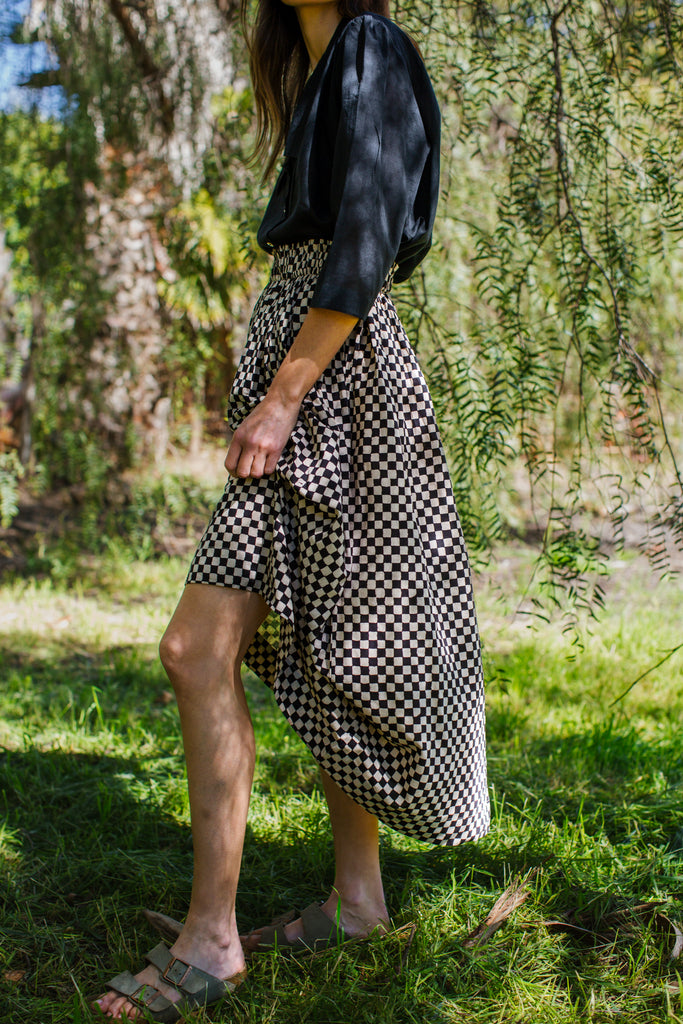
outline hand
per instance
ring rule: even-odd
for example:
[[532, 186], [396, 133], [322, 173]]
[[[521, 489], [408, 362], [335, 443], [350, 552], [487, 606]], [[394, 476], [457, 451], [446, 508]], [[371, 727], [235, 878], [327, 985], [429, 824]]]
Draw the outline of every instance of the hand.
[[291, 434], [297, 419], [300, 406], [299, 402], [286, 402], [277, 395], [269, 392], [243, 421], [234, 433], [225, 461], [225, 467], [232, 476], [240, 478], [257, 478], [273, 472], [284, 447]]

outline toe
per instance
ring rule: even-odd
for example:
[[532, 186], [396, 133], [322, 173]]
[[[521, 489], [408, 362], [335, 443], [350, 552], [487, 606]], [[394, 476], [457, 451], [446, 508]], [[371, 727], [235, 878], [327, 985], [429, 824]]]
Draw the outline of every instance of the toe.
[[304, 928], [302, 919], [298, 919], [285, 926], [285, 934], [290, 943], [304, 938]]
[[[244, 951], [248, 953], [256, 951], [261, 943], [265, 941], [269, 945], [275, 941], [274, 936], [274, 925], [267, 925], [239, 937]], [[294, 942], [299, 939], [303, 938], [304, 932], [303, 923], [300, 917], [295, 920], [291, 920], [286, 923], [278, 921], [278, 928], [284, 925], [284, 934], [288, 942]]]
[[93, 1003], [93, 1009], [96, 1005], [104, 1013], [108, 1012], [112, 1004], [118, 996], [112, 990], [95, 999]]
[[244, 953], [250, 953], [255, 951], [261, 941], [261, 931], [254, 931], [240, 936], [240, 940]]
[[129, 1005], [125, 999], [120, 996], [116, 996], [109, 1005], [107, 1013], [108, 1016], [115, 1019], [120, 1018], [122, 1008], [124, 1004]]
[[109, 992], [105, 995], [94, 1002], [100, 1009], [103, 1014], [110, 1019], [124, 1019], [123, 1015], [126, 1014], [125, 1019], [132, 1021], [138, 1016], [137, 1008], [122, 996], [114, 992]]
[[139, 1015], [139, 1010], [135, 1005], [124, 999], [116, 1009], [116, 1011], [113, 1015], [115, 1019], [132, 1021], [137, 1019]]

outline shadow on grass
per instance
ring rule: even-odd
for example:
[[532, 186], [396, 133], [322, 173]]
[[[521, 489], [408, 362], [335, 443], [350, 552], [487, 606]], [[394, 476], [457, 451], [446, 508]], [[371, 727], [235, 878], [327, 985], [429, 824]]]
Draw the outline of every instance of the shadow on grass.
[[[0, 716], [9, 723], [21, 722], [28, 728], [48, 726], [82, 729], [93, 724], [87, 717], [117, 721], [123, 728], [133, 714], [150, 721], [157, 717], [167, 701], [168, 682], [155, 653], [141, 646], [121, 644], [106, 646], [38, 638], [22, 633], [3, 640], [4, 648], [0, 657], [0, 676], [3, 682], [0, 697]], [[99, 698], [93, 707], [93, 687]], [[120, 718], [123, 711], [127, 714], [125, 724]]]
[[[83, 741], [98, 747], [96, 754], [27, 748], [0, 753], [1, 891], [5, 972], [0, 977], [0, 997], [11, 1000], [13, 1022], [75, 1020], [74, 1012], [53, 1009], [73, 997], [73, 982], [90, 995], [97, 981], [137, 961], [155, 937], [140, 922], [139, 909], [147, 904], [182, 918], [191, 888], [192, 858], [175, 708], [153, 701], [167, 684], [154, 655], [133, 646], [67, 648], [63, 643], [22, 651], [19, 643], [3, 656], [4, 685], [0, 709], [13, 728], [67, 724], [64, 742]], [[663, 849], [669, 836], [681, 827], [681, 805], [672, 784], [683, 776], [681, 749], [669, 735], [654, 743], [627, 726], [608, 721], [574, 734], [538, 737], [531, 727], [513, 749], [504, 722], [492, 717], [491, 772], [503, 824], [482, 843], [450, 849], [419, 846], [385, 831], [383, 857], [388, 900], [400, 924], [439, 904], [444, 892], [469, 892], [474, 915], [483, 915], [512, 875], [542, 865], [545, 889], [538, 900], [551, 902], [554, 916], [565, 911], [582, 891], [561, 866], [574, 860], [595, 878], [610, 878], [612, 852], [599, 846], [602, 837], [627, 849], [633, 864], [630, 893], [648, 884], [642, 866], [653, 844]], [[331, 841], [313, 762], [302, 744], [281, 745], [285, 724], [267, 689], [248, 679], [261, 749], [257, 801], [266, 809], [247, 831], [239, 901], [240, 927], [249, 928], [325, 893], [332, 881]], [[357, 1021], [375, 1019], [448, 1021], [430, 995], [423, 1007], [391, 966], [363, 967], [362, 960], [350, 989], [332, 959], [314, 967], [303, 982], [299, 967], [283, 968], [275, 997], [267, 963], [255, 970], [252, 1003], [219, 1019]], [[464, 991], [462, 965], [468, 963], [460, 933], [440, 936], [435, 916], [428, 924], [414, 963], [422, 979], [430, 977], [432, 951], [439, 944], [450, 965], [432, 977], [445, 999]], [[503, 942], [490, 960], [501, 977], [509, 969]], [[282, 809], [282, 827], [272, 824], [267, 808]], [[131, 731], [130, 756], [114, 754]], [[306, 1001], [298, 1008], [302, 985], [306, 988]]]
[[[11, 1022], [79, 1020], [84, 1004], [74, 996], [74, 984], [85, 998], [92, 998], [108, 975], [140, 961], [145, 949], [155, 944], [155, 936], [140, 919], [140, 908], [150, 905], [182, 918], [190, 895], [192, 865], [190, 828], [164, 807], [164, 795], [185, 787], [177, 758], [153, 760], [30, 748], [0, 752], [1, 827], [0, 886], [3, 926], [0, 947], [5, 968], [0, 978], [0, 1006], [6, 1005]], [[302, 905], [331, 883], [331, 847], [318, 810], [279, 838], [265, 837], [247, 829], [242, 877], [240, 926], [248, 928], [283, 910], [283, 904]], [[246, 1016], [236, 1017], [232, 1009], [214, 1020], [347, 1020], [357, 1015], [359, 995], [357, 980], [351, 985], [336, 961], [314, 965], [310, 978], [324, 981], [324, 992], [308, 979], [306, 1009], [296, 1007], [303, 987], [299, 966], [277, 968], [284, 973], [275, 991], [284, 1008], [272, 1017], [271, 968], [266, 961], [254, 973]], [[372, 966], [363, 999], [378, 1002], [377, 1021], [389, 983], [402, 1008], [392, 1019], [418, 1020], [406, 1007], [415, 1001], [406, 995], [396, 973], [402, 950], [387, 951], [390, 962]], [[448, 1019], [435, 1011], [429, 1017], [438, 1023]]]
[[[394, 859], [398, 879], [412, 871], [414, 862], [440, 879], [449, 871], [471, 872], [500, 883], [504, 875], [546, 862], [552, 852], [547, 826], [578, 822], [589, 835], [604, 832], [614, 844], [631, 837], [636, 819], [643, 838], [659, 845], [683, 826], [679, 789], [683, 776], [683, 752], [676, 738], [645, 739], [634, 729], [609, 719], [574, 735], [534, 736], [532, 723], [519, 721], [511, 731], [509, 719], [495, 710], [489, 713], [490, 753], [489, 775], [499, 803], [506, 804], [512, 817], [525, 821], [524, 841], [499, 839], [496, 854], [490, 842], [451, 849], [402, 850], [389, 840], [386, 853]], [[21, 635], [0, 659], [3, 680], [0, 714], [21, 731], [60, 723], [97, 743], [103, 727], [122, 736], [144, 730], [156, 749], [145, 760], [145, 772], [154, 758], [154, 790], [158, 795], [168, 784], [164, 763], [180, 778], [180, 736], [176, 708], [167, 691], [168, 683], [155, 655], [136, 646], [80, 647], [77, 651], [56, 643], [27, 651]], [[277, 800], [321, 794], [315, 766], [305, 747], [294, 738], [267, 688], [249, 674], [245, 681], [255, 719], [259, 762], [255, 791]], [[122, 821], [134, 820], [141, 793], [122, 779], [137, 763], [97, 757], [97, 772], [79, 784], [95, 793], [85, 801], [96, 822], [108, 813]], [[69, 755], [70, 763], [87, 764], [90, 755]], [[297, 837], [282, 842], [297, 853]], [[40, 805], [47, 798], [45, 789], [35, 797]], [[521, 738], [513, 749], [510, 745], [511, 734]], [[60, 756], [54, 752], [36, 756], [55, 759]], [[127, 808], [122, 796], [127, 792], [132, 804]]]
[[683, 751], [680, 740], [673, 729], [657, 738], [646, 736], [627, 724], [617, 726], [612, 718], [581, 731], [523, 740], [513, 752], [494, 739], [489, 745], [489, 780], [511, 815], [533, 822], [534, 817], [557, 828], [577, 827], [588, 836], [602, 836], [614, 845], [634, 842], [658, 846], [671, 841], [671, 837], [683, 826], [683, 803], [680, 796], [683, 783]]

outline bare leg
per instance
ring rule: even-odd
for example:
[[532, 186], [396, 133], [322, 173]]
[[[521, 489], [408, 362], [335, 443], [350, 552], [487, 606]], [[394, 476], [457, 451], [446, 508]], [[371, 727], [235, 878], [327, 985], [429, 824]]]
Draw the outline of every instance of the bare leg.
[[[224, 980], [244, 968], [244, 957], [235, 922], [235, 900], [254, 766], [254, 736], [240, 675], [240, 666], [247, 648], [268, 610], [260, 595], [220, 587], [188, 584], [159, 647], [162, 661], [174, 688], [178, 702], [187, 767], [194, 854], [194, 873], [190, 907], [182, 933], [171, 948], [174, 955]], [[138, 1010], [123, 997], [108, 992], [98, 1003], [110, 1017], [137, 1018]], [[178, 998], [175, 989], [160, 983], [157, 970], [150, 966], [137, 975], [141, 983], [154, 985], [170, 999]]]
[[330, 917], [335, 918], [339, 906], [341, 923], [348, 935], [365, 935], [378, 928], [385, 930], [389, 920], [384, 894], [379, 859], [378, 820], [352, 800], [325, 772], [321, 771], [322, 781], [329, 810], [335, 849], [335, 878], [332, 893], [322, 908]]
[[[343, 792], [326, 773], [321, 771], [322, 781], [329, 810], [335, 849], [335, 878], [332, 893], [322, 905], [322, 910], [333, 920], [339, 920], [345, 932], [350, 936], [366, 936], [376, 928], [386, 932], [390, 921], [385, 902], [379, 860], [378, 821]], [[290, 941], [303, 936], [302, 920], [298, 919], [285, 926], [285, 933]], [[258, 944], [260, 934], [257, 930], [242, 938], [246, 949], [254, 949]]]

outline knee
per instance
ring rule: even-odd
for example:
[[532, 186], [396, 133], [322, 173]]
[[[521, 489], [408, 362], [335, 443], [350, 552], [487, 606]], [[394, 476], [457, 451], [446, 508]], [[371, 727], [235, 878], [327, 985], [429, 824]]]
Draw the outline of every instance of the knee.
[[189, 646], [180, 633], [169, 627], [162, 637], [159, 646], [159, 654], [161, 662], [172, 683], [186, 673], [189, 661]]
[[184, 659], [185, 647], [181, 637], [170, 626], [165, 632], [162, 637], [159, 644], [159, 653], [160, 659], [164, 668], [169, 675], [175, 672]]
[[196, 690], [197, 680], [207, 680], [207, 666], [202, 665], [202, 652], [197, 649], [197, 645], [193, 640], [192, 635], [176, 629], [171, 624], [164, 634], [159, 645], [159, 654], [161, 662], [172, 685], [177, 698]]
[[229, 651], [225, 651], [215, 644], [215, 639], [184, 625], [177, 625], [172, 622], [164, 634], [159, 645], [159, 656], [179, 703], [186, 698], [192, 700], [203, 694], [210, 694], [217, 689], [222, 691], [230, 680], [235, 667], [235, 660]]

